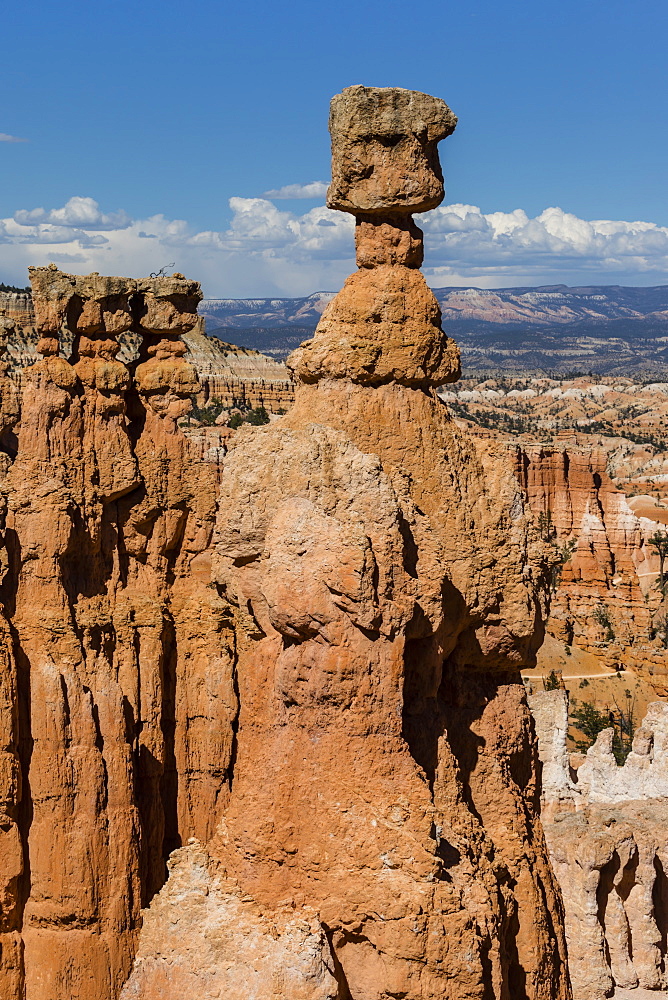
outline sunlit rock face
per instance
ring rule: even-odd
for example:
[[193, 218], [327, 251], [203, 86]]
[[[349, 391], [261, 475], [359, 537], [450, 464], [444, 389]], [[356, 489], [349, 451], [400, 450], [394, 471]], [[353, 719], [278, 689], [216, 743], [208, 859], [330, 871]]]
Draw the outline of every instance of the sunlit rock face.
[[652, 518], [665, 517], [665, 510], [649, 497], [628, 498], [611, 479], [606, 469], [608, 457], [604, 449], [529, 445], [515, 449], [517, 478], [527, 493], [530, 507], [543, 536], [560, 550], [562, 561], [555, 579], [548, 630], [554, 638], [572, 648], [594, 654], [607, 669], [629, 669], [647, 679], [661, 698], [668, 694], [668, 652], [664, 647], [659, 628], [663, 618], [662, 595], [658, 586], [660, 561], [651, 537], [665, 531], [665, 523]]
[[421, 235], [409, 213], [436, 206], [443, 195], [435, 144], [454, 128], [455, 118], [441, 101], [403, 90], [355, 87], [334, 98], [332, 107], [333, 177], [329, 205], [357, 214], [358, 269], [325, 311], [314, 336], [289, 359], [296, 379], [296, 405], [277, 424], [238, 433], [223, 470], [213, 544], [215, 581], [229, 611], [235, 637], [233, 672], [239, 712], [234, 720], [231, 783], [214, 836], [195, 842], [172, 857], [172, 876], [146, 912], [134, 969], [123, 993], [124, 1000], [180, 1000], [186, 994], [209, 1000], [251, 982], [257, 1000], [286, 996], [315, 1000], [553, 1000], [570, 997], [561, 908], [540, 824], [534, 735], [519, 672], [542, 641], [548, 567], [508, 461], [494, 447], [474, 446], [461, 435], [434, 390], [459, 376], [458, 349], [441, 332], [438, 307], [420, 275]]
[[[399, 89], [354, 87], [334, 99], [332, 117], [334, 176], [329, 203], [355, 214], [358, 270], [326, 309], [313, 338], [292, 355], [296, 405], [278, 422], [237, 432], [222, 463], [206, 463], [179, 427], [200, 387], [183, 341], [196, 327], [200, 286], [180, 275], [147, 279], [65, 275], [53, 266], [31, 270], [38, 359], [20, 377], [20, 397], [0, 362], [2, 507], [0, 825], [0, 996], [9, 1000], [208, 1000], [249, 995], [266, 1000], [570, 1000], [562, 912], [540, 824], [535, 739], [520, 674], [541, 644], [550, 565], [504, 450], [463, 437], [435, 389], [459, 377], [458, 347], [441, 332], [438, 305], [420, 273], [422, 238], [410, 215], [437, 205], [443, 194], [436, 145], [456, 123], [443, 101]], [[137, 346], [134, 361], [120, 351], [120, 338]]]
[[418, 92], [397, 88], [366, 87], [358, 85], [347, 88], [331, 100], [329, 125], [332, 142], [332, 181], [327, 194], [328, 207], [359, 216], [422, 212], [436, 208], [444, 198], [443, 178], [439, 162], [437, 144], [454, 131], [458, 120], [443, 100]]
[[[2, 470], [2, 601], [0, 673], [2, 741], [0, 754], [1, 850], [0, 996], [10, 1000], [115, 1000], [131, 969], [142, 911], [165, 880], [167, 854], [190, 836], [208, 837], [215, 828], [227, 774], [236, 701], [232, 683], [226, 607], [209, 586], [207, 550], [213, 527], [216, 483], [212, 468], [193, 460], [177, 424], [198, 384], [179, 337], [194, 325], [200, 286], [181, 277], [150, 280], [67, 275], [52, 267], [31, 269], [39, 359], [22, 373], [20, 411], [13, 382], [0, 372]], [[120, 335], [135, 336], [140, 359], [131, 367], [118, 360]]]

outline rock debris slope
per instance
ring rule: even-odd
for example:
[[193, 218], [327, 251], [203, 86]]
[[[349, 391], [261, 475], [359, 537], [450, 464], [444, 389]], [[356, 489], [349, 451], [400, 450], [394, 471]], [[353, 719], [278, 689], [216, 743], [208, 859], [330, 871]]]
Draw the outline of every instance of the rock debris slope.
[[434, 390], [459, 376], [458, 350], [441, 332], [439, 307], [420, 273], [423, 239], [410, 214], [436, 206], [444, 196], [436, 143], [452, 131], [457, 120], [443, 102], [417, 92], [357, 86], [346, 90], [332, 101], [333, 180], [327, 203], [355, 215], [358, 268], [324, 312], [314, 337], [290, 357], [297, 383], [295, 407], [275, 425], [239, 432], [223, 471], [214, 542], [214, 575], [234, 625], [235, 645], [230, 683], [238, 700], [238, 715], [229, 722], [230, 787], [214, 837], [197, 837], [170, 856], [170, 877], [145, 914], [133, 971], [122, 995], [125, 1000], [237, 997], [302, 1000], [566, 1000], [570, 997], [561, 907], [540, 824], [534, 736], [518, 670], [531, 661], [542, 637], [547, 571], [543, 545], [532, 534], [519, 485], [495, 451], [464, 440]]

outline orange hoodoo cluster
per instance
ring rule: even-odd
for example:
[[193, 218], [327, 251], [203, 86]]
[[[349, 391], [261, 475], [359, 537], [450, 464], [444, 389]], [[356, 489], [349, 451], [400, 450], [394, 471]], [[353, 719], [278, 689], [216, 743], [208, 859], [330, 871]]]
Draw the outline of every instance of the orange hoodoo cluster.
[[[289, 360], [297, 381], [295, 406], [278, 422], [237, 432], [218, 487], [213, 469], [194, 457], [176, 422], [196, 387], [179, 338], [193, 324], [199, 287], [179, 276], [149, 281], [70, 276], [42, 268], [32, 273], [43, 358], [24, 373], [20, 418], [7, 378], [0, 378], [6, 475], [1, 629], [0, 868], [0, 995], [10, 1000], [173, 1000], [250, 996], [264, 1000], [566, 1000], [570, 997], [561, 908], [540, 824], [535, 740], [520, 675], [542, 640], [549, 566], [504, 453], [464, 439], [434, 390], [459, 376], [458, 350], [441, 332], [439, 308], [420, 271], [423, 238], [411, 215], [435, 207], [444, 195], [436, 145], [457, 122], [443, 101], [401, 89], [350, 87], [332, 102], [333, 178], [329, 206], [356, 214], [357, 271], [327, 308], [314, 335]], [[129, 328], [142, 337], [139, 361], [127, 367], [117, 360], [116, 335]], [[58, 330], [65, 324], [75, 340], [70, 360], [58, 354]]]

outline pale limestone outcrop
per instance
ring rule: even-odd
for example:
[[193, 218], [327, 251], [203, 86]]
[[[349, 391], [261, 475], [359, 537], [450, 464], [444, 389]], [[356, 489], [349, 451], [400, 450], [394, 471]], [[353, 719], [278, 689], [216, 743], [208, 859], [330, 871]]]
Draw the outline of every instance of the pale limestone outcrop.
[[587, 752], [586, 759], [578, 770], [578, 788], [589, 801], [612, 803], [640, 799], [668, 799], [668, 704], [654, 701], [649, 707], [641, 726], [635, 731], [632, 748], [623, 766], [617, 765], [612, 746], [613, 733], [611, 728], [600, 733], [594, 744]]
[[0, 292], [0, 315], [4, 316], [14, 321], [18, 326], [31, 325], [33, 318], [32, 302], [30, 292]]
[[[223, 470], [216, 526], [214, 575], [235, 622], [234, 673], [240, 708], [235, 724], [233, 780], [220, 822], [199, 864], [211, 874], [205, 906], [224, 927], [243, 904], [275, 924], [271, 941], [257, 946], [260, 954], [284, 952], [278, 966], [294, 968], [294, 938], [284, 930], [286, 909], [302, 927], [317, 921], [309, 941], [322, 948], [314, 967], [333, 971], [336, 1000], [510, 1000], [566, 1000], [570, 995], [560, 903], [538, 817], [535, 746], [519, 669], [532, 660], [542, 637], [548, 569], [515, 480], [496, 449], [479, 451], [462, 437], [433, 390], [458, 374], [457, 350], [439, 329], [438, 312], [418, 272], [420, 235], [407, 215], [443, 194], [434, 144], [455, 122], [441, 101], [396, 90], [351, 89], [333, 103], [334, 189], [345, 190], [346, 206], [364, 206], [358, 224], [360, 269], [328, 307], [313, 338], [289, 360], [297, 379], [295, 407], [277, 424], [237, 433]], [[210, 943], [201, 944], [205, 972], [198, 974], [201, 920], [176, 904], [180, 894], [200, 893], [201, 877], [186, 858], [151, 904], [124, 1000], [182, 1000], [184, 970], [189, 993], [210, 1000], [227, 980], [208, 979]], [[240, 984], [247, 976], [246, 917], [226, 941], [223, 962]], [[367, 218], [373, 192], [354, 164], [378, 160], [383, 219], [378, 225]], [[342, 109], [364, 121], [350, 156], [337, 124]], [[257, 1000], [283, 995], [270, 962], [254, 984]], [[303, 974], [294, 995], [331, 988], [325, 975], [315, 986]], [[437, 117], [434, 133], [416, 111], [426, 107]], [[392, 108], [395, 142], [389, 143], [385, 108]], [[382, 108], [377, 133], [368, 107]], [[160, 942], [163, 930], [169, 935], [169, 956]]]
[[188, 350], [186, 357], [196, 370], [200, 384], [197, 394], [198, 403], [203, 406], [213, 400], [219, 401], [226, 407], [240, 406], [250, 408], [262, 406], [270, 413], [284, 412], [294, 403], [294, 383], [285, 365], [256, 351], [235, 346], [205, 335], [201, 328], [202, 324], [201, 317], [198, 326], [184, 335], [183, 340]]
[[612, 752], [612, 730], [603, 731], [576, 772], [568, 766], [564, 720], [569, 712], [566, 691], [536, 692], [529, 700], [536, 727], [544, 776], [542, 818], [553, 863], [564, 900], [569, 961], [575, 1000], [601, 1000], [612, 995], [614, 987], [666, 990], [665, 965], [668, 952], [668, 846], [665, 833], [668, 822], [668, 705], [660, 701], [650, 705], [641, 727], [636, 731], [633, 748], [623, 766], [618, 766]]
[[326, 936], [316, 913], [303, 910], [296, 914], [289, 904], [267, 916], [249, 897], [242, 896], [235, 884], [218, 876], [209, 856], [194, 839], [186, 846], [172, 853], [168, 862], [169, 880], [155, 905], [147, 912], [135, 965], [135, 974], [123, 993], [125, 1000], [160, 1000], [167, 995], [191, 998], [263, 997], [270, 983], [274, 997], [288, 997], [292, 1000], [337, 1000], [338, 989]]
[[571, 774], [567, 744], [567, 737], [569, 725], [568, 702], [565, 691], [558, 689], [529, 695], [529, 704], [538, 736], [541, 765], [541, 792], [543, 803], [542, 816], [546, 816], [546, 809], [564, 801], [568, 803], [572, 802], [575, 788]]

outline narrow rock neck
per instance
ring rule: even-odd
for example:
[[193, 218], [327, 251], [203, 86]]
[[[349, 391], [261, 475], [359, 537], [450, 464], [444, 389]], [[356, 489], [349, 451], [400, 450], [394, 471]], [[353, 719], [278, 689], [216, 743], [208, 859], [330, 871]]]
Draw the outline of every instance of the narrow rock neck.
[[375, 217], [363, 215], [358, 218], [356, 240], [359, 269], [347, 279], [343, 288], [325, 310], [313, 338], [292, 354], [287, 362], [298, 382], [309, 385], [325, 380], [337, 380], [363, 386], [381, 386], [393, 383], [426, 391], [460, 378], [459, 348], [442, 332], [440, 306], [418, 268], [422, 258], [422, 235], [409, 215]]

